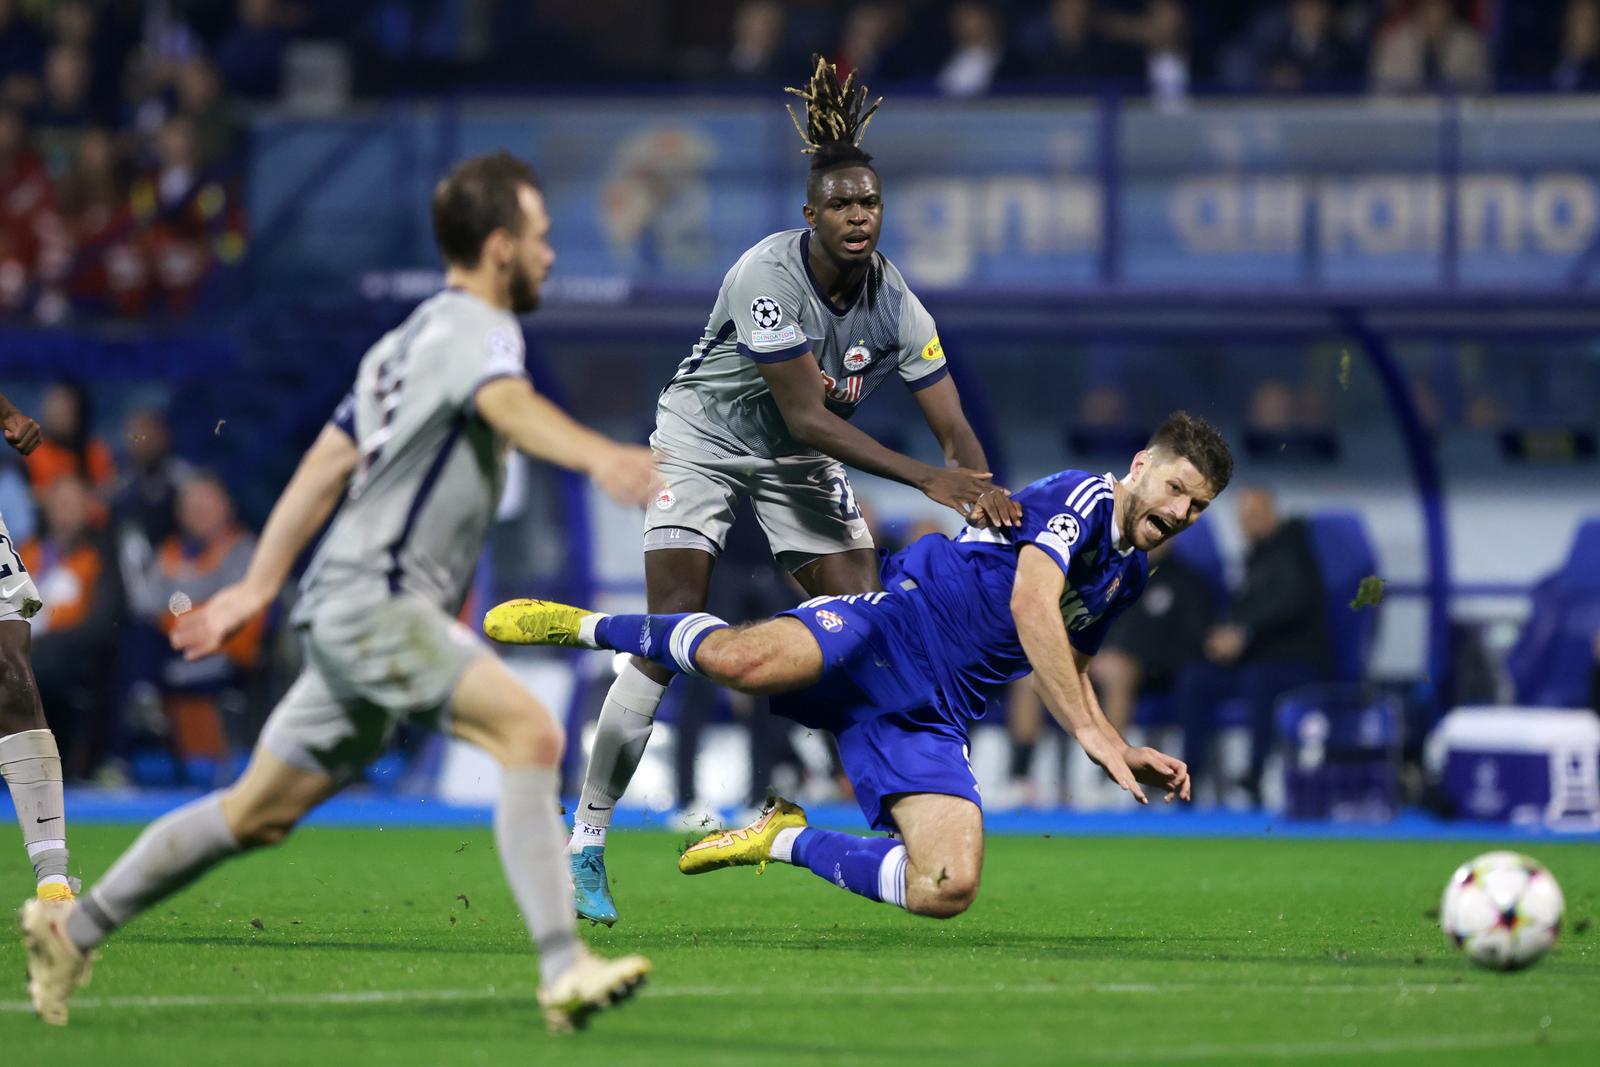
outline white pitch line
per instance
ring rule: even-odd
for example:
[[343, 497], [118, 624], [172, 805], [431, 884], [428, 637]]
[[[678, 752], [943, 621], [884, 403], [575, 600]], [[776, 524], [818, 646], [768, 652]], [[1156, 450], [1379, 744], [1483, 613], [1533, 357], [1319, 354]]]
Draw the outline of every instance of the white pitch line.
[[[928, 996], [973, 996], [989, 994], [1032, 996], [1059, 994], [1144, 995], [1182, 995], [1223, 990], [1246, 995], [1375, 995], [1402, 996], [1476, 991], [1479, 987], [1464, 984], [1378, 984], [1230, 985], [1218, 983], [1046, 983], [811, 987], [791, 992], [798, 997], [909, 998]], [[245, 995], [197, 995], [82, 997], [72, 1000], [73, 1009], [142, 1009], [277, 1006], [355, 1006], [371, 1004], [533, 999], [533, 989], [506, 991], [490, 987], [482, 989], [435, 989], [257, 993]], [[650, 987], [646, 995], [651, 998], [748, 997], [749, 986], [683, 986]], [[32, 1011], [28, 1001], [0, 1001], [0, 1013], [20, 1013]]]
[[[1535, 1048], [1535, 1030], [1476, 1034], [1420, 1035], [1410, 1037], [1322, 1040], [1315, 1041], [1200, 1045], [1144, 1050], [1133, 1049], [1085, 1054], [1085, 1063], [1127, 1063], [1218, 1060], [1235, 1060], [1241, 1058], [1289, 1060], [1324, 1056], [1483, 1049], [1525, 1046]], [[1597, 1033], [1570, 1034], [1563, 1031], [1550, 1032], [1550, 1045], [1600, 1040]]]

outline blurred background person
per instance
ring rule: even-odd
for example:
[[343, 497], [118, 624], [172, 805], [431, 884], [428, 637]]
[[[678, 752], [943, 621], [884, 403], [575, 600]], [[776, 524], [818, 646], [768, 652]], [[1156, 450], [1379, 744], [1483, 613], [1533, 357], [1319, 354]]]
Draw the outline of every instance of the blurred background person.
[[949, 10], [951, 49], [940, 70], [937, 81], [941, 92], [950, 97], [972, 97], [986, 94], [1001, 72], [1006, 56], [1005, 30], [999, 8], [982, 0], [962, 0]]
[[68, 780], [86, 778], [104, 757], [112, 726], [110, 710], [123, 601], [116, 559], [105, 539], [90, 523], [97, 501], [86, 481], [75, 471], [65, 471], [39, 491], [42, 518], [39, 534], [21, 545], [20, 555], [32, 576], [45, 607], [33, 620], [32, 664], [44, 707], [61, 749], [64, 773]]
[[[141, 569], [125, 575], [131, 616], [167, 636], [181, 615], [245, 576], [256, 538], [238, 522], [230, 493], [215, 475], [196, 472], [183, 481], [176, 497], [176, 529], [161, 541]], [[244, 691], [261, 656], [266, 619], [263, 613], [239, 630], [218, 653], [190, 662], [158, 642], [154, 647], [163, 649], [158, 684], [175, 754], [183, 763], [193, 784], [208, 785], [218, 773], [231, 770], [225, 762], [230, 752], [245, 752], [251, 739], [241, 727], [245, 708]]]
[[1461, 15], [1455, 0], [1416, 0], [1409, 12], [1381, 31], [1373, 47], [1369, 76], [1373, 90], [1381, 93], [1452, 92], [1479, 92], [1490, 88], [1492, 77], [1488, 50], [1482, 31]]
[[1259, 804], [1262, 770], [1271, 751], [1274, 735], [1273, 713], [1276, 700], [1287, 691], [1331, 679], [1333, 655], [1325, 611], [1323, 583], [1306, 522], [1279, 517], [1273, 492], [1263, 486], [1242, 486], [1235, 489], [1239, 524], [1247, 545], [1243, 578], [1221, 623], [1207, 630], [1202, 645], [1206, 663], [1195, 667], [1174, 690], [1175, 705], [1184, 735], [1184, 758], [1197, 785], [1211, 775], [1210, 750], [1216, 731], [1218, 708], [1225, 699], [1241, 700], [1246, 708], [1251, 738], [1249, 773], [1241, 785], [1254, 806]]
[[92, 405], [88, 389], [79, 381], [60, 381], [47, 386], [42, 399], [39, 422], [44, 440], [26, 460], [31, 482], [41, 496], [63, 477], [74, 476], [82, 480], [92, 495], [88, 505], [90, 521], [96, 525], [103, 523], [107, 513], [106, 502], [114, 485], [115, 465], [112, 450], [94, 431]]
[[1557, 65], [1551, 74], [1551, 86], [1559, 92], [1590, 93], [1600, 90], [1600, 0], [1570, 0], [1565, 10]]

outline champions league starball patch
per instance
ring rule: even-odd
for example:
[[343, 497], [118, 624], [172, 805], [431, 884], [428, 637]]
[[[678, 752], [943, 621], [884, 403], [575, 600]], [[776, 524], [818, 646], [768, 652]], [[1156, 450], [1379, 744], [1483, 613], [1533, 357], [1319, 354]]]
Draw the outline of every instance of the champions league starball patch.
[[781, 306], [772, 297], [760, 296], [753, 300], [750, 307], [752, 319], [756, 328], [767, 329], [772, 329], [776, 327], [782, 322], [783, 314]]
[[1059, 537], [1069, 546], [1075, 543], [1080, 533], [1080, 527], [1077, 517], [1067, 513], [1059, 513], [1051, 518], [1048, 522], [1048, 529]]

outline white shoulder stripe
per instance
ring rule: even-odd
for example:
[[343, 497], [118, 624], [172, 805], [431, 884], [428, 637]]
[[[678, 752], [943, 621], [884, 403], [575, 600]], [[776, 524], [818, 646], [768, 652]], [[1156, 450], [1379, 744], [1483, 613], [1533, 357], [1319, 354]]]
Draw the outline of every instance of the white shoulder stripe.
[[1103, 476], [1088, 478], [1079, 484], [1069, 495], [1066, 501], [1067, 505], [1076, 508], [1080, 508], [1087, 505], [1088, 496], [1102, 492], [1110, 492], [1112, 488]]
[[1086, 517], [1100, 501], [1113, 498], [1113, 494], [1106, 489], [1090, 494], [1075, 507], [1080, 516]]

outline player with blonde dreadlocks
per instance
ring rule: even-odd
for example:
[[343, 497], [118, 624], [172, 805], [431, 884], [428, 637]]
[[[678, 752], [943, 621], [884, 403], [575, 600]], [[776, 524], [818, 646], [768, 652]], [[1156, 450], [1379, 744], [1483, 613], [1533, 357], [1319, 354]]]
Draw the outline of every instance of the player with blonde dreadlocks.
[[[884, 210], [879, 178], [859, 143], [879, 104], [851, 77], [840, 83], [834, 68], [819, 58], [805, 87], [787, 90], [805, 102], [804, 120], [790, 108], [811, 162], [803, 227], [770, 235], [748, 250], [726, 274], [704, 332], [659, 398], [654, 444], [666, 484], [647, 508], [644, 544], [648, 608], [651, 613], [698, 613], [706, 606], [713, 565], [725, 542], [741, 498], [749, 500], [777, 561], [814, 597], [873, 593], [880, 589], [878, 558], [844, 465], [909, 484], [976, 523], [1013, 526], [1021, 511], [992, 480], [983, 450], [963, 412], [933, 320], [893, 264], [876, 250]], [[633, 657], [611, 686], [601, 713], [569, 846], [579, 915], [609, 925], [618, 919], [604, 868], [604, 845], [612, 812], [640, 761], [672, 672], [643, 657]], [[895, 375], [912, 391], [945, 456], [945, 466], [930, 465], [889, 449], [847, 421], [876, 387]], [[517, 610], [508, 606], [496, 616], [514, 629]]]

